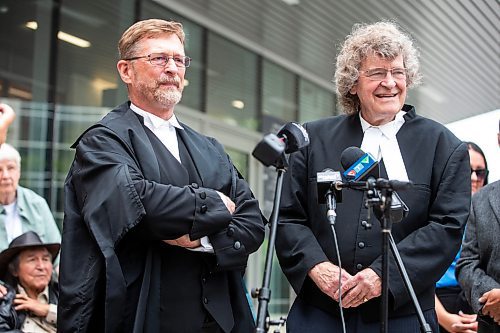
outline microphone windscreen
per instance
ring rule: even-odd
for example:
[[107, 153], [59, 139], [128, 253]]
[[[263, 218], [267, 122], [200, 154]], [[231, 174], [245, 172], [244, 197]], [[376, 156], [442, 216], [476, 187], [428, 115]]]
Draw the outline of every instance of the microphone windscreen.
[[282, 127], [277, 134], [278, 137], [284, 138], [286, 145], [285, 153], [289, 154], [299, 150], [309, 145], [309, 137], [307, 132], [304, 127], [297, 123], [293, 122], [289, 122]]
[[365, 154], [360, 148], [356, 147], [347, 147], [341, 154], [341, 164], [344, 170], [346, 170], [349, 168], [358, 160]]

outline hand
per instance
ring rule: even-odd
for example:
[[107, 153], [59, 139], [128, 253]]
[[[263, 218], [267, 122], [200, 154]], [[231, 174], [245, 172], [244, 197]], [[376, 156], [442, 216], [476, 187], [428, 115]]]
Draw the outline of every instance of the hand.
[[201, 246], [201, 242], [199, 239], [192, 241], [191, 240], [188, 234], [187, 234], [173, 240], [163, 240], [163, 242], [173, 246], [177, 246], [185, 248], [195, 248]]
[[[342, 286], [342, 306], [345, 308], [356, 307], [375, 297], [381, 296], [382, 286], [382, 279], [370, 268], [366, 268], [350, 278]], [[335, 297], [338, 297], [338, 292], [336, 292]]]
[[6, 287], [2, 284], [0, 284], [0, 299], [2, 299], [6, 296], [8, 291]]
[[35, 316], [45, 318], [50, 310], [49, 304], [44, 304], [35, 299], [30, 298], [26, 295], [21, 294], [17, 294], [14, 300], [15, 310], [19, 311], [23, 310], [32, 312]]
[[226, 207], [231, 214], [233, 214], [235, 210], [235, 203], [228, 197], [224, 194], [218, 191], [215, 192], [217, 192], [224, 203]]
[[500, 288], [495, 288], [485, 293], [479, 298], [479, 302], [484, 304], [482, 308], [482, 314], [492, 317], [494, 321], [498, 324], [500, 324]]
[[473, 314], [466, 314], [460, 311], [458, 315], [450, 313], [447, 317], [446, 321], [450, 323], [449, 327], [442, 325], [445, 328], [450, 332], [457, 333], [476, 333], [478, 328], [477, 315]]
[[468, 333], [476, 333], [478, 324], [476, 320], [477, 320], [477, 314], [465, 314], [461, 311], [457, 314], [448, 312], [444, 307], [441, 302], [439, 298], [435, 295], [435, 308], [439, 324], [442, 327], [448, 332], [452, 332], [453, 333], [457, 332]]
[[[309, 276], [322, 292], [334, 299], [336, 301], [338, 301], [338, 296], [334, 298], [334, 296], [338, 290], [339, 284], [339, 276], [340, 268], [332, 263], [330, 262], [321, 262], [313, 267], [308, 274]], [[349, 273], [342, 269], [342, 284], [344, 284], [348, 279], [352, 277]]]
[[4, 143], [6, 139], [7, 134], [7, 130], [10, 124], [12, 123], [15, 118], [15, 113], [12, 108], [8, 105], [3, 103], [0, 103], [0, 144]]

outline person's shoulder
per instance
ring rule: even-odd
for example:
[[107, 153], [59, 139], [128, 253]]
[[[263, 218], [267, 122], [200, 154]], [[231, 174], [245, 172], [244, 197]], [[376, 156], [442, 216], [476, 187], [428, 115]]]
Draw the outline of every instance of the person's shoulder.
[[311, 121], [304, 123], [304, 127], [310, 132], [320, 131], [326, 129], [332, 130], [331, 129], [333, 126], [337, 126], [346, 122], [352, 121], [354, 115], [349, 116], [345, 114], [340, 114], [342, 115], [337, 115], [323, 118]]
[[405, 105], [405, 107], [409, 107], [407, 112], [404, 117], [407, 124], [416, 126], [417, 125], [420, 127], [425, 128], [426, 133], [429, 131], [431, 131], [448, 135], [455, 137], [453, 133], [443, 124], [435, 120], [417, 114], [414, 107], [409, 105]]
[[216, 138], [203, 134], [195, 130], [184, 123], [180, 122], [179, 122], [182, 127], [183, 127], [183, 131], [192, 138], [196, 138], [199, 140], [205, 141], [217, 146], [222, 146]]
[[140, 125], [139, 119], [131, 109], [129, 103], [127, 102], [118, 106], [109, 112], [99, 121], [88, 128], [80, 135], [72, 146], [72, 149], [76, 147], [80, 141], [86, 138], [91, 138], [101, 134], [106, 136], [115, 135], [123, 140], [127, 138], [127, 133], [130, 133], [129, 129], [136, 129], [138, 125]]
[[477, 201], [478, 200], [483, 200], [487, 198], [493, 197], [494, 198], [500, 198], [500, 180], [488, 184], [481, 188], [478, 192], [473, 195], [473, 200]]
[[28, 203], [35, 202], [41, 202], [46, 203], [46, 201], [42, 196], [38, 194], [34, 191], [28, 188], [20, 186], [18, 186], [17, 191], [18, 200], [22, 200], [23, 199], [27, 201]]
[[117, 106], [112, 110], [105, 115], [104, 116], [101, 120], [97, 122], [98, 125], [109, 126], [107, 127], [112, 126], [121, 119], [125, 118], [130, 115], [135, 113], [130, 109], [130, 102], [126, 102], [122, 104]]
[[467, 147], [463, 141], [456, 137], [454, 133], [445, 126], [437, 121], [418, 115], [414, 115], [413, 117], [405, 118], [405, 124], [402, 129], [407, 132], [411, 136], [416, 136], [425, 137], [426, 140], [434, 142], [436, 146], [439, 146], [454, 151], [457, 149], [461, 151], [467, 151]]

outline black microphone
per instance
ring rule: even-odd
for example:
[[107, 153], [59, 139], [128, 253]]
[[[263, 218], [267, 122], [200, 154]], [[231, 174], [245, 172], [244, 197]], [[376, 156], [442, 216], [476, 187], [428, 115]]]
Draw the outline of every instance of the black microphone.
[[283, 139], [285, 143], [285, 153], [289, 154], [302, 149], [309, 145], [310, 142], [309, 137], [307, 132], [303, 126], [297, 123], [293, 122], [286, 123], [278, 132], [277, 136]]
[[283, 157], [284, 153], [289, 154], [297, 151], [309, 145], [309, 137], [307, 132], [299, 123], [290, 122], [281, 127], [277, 134], [268, 134], [261, 140], [253, 150], [252, 155], [266, 166], [275, 165], [279, 164]]
[[[390, 180], [379, 178], [378, 163], [370, 153], [364, 153], [359, 147], [348, 147], [341, 153], [341, 164], [345, 171], [343, 174], [347, 180], [347, 184], [343, 184], [344, 187], [348, 187], [365, 190], [375, 190], [375, 192], [380, 198], [380, 190], [384, 189], [388, 189], [392, 190], [392, 197], [390, 209], [390, 218], [392, 222], [399, 222], [408, 215], [409, 209], [395, 190], [405, 190], [412, 186], [412, 182], [407, 182], [395, 180]], [[375, 209], [375, 214], [379, 221], [382, 217], [382, 213], [380, 209]], [[360, 181], [367, 179], [364, 183]]]
[[342, 178], [340, 172], [327, 168], [322, 171], [317, 173], [317, 183], [318, 199], [318, 203], [326, 203], [327, 207], [327, 218], [332, 226], [335, 224], [336, 216], [336, 202], [342, 202], [342, 194], [340, 189], [337, 189], [336, 185], [342, 182]]
[[[341, 164], [345, 171], [343, 174], [348, 183], [343, 186], [361, 189], [380, 189], [405, 190], [410, 188], [413, 184], [410, 182], [395, 180], [390, 180], [379, 178], [379, 162], [369, 153], [364, 153], [359, 147], [348, 147], [341, 153]], [[366, 180], [366, 183], [361, 183], [359, 182]]]
[[378, 179], [379, 175], [378, 165], [379, 163], [370, 153], [366, 153], [358, 147], [347, 147], [341, 154], [341, 164], [344, 170], [343, 176], [344, 176], [346, 180], [351, 182], [355, 181], [359, 181], [368, 180], [369, 178]]
[[327, 168], [322, 171], [317, 173], [317, 191], [318, 197], [317, 199], [319, 204], [327, 203], [328, 200], [327, 195], [334, 195], [337, 202], [342, 203], [342, 194], [341, 189], [336, 186], [342, 182], [342, 178], [340, 172]]

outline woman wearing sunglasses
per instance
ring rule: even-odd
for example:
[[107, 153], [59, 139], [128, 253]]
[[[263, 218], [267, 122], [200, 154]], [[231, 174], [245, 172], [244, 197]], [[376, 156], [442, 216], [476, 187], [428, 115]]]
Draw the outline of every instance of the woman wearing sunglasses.
[[[455, 276], [455, 269], [456, 263], [460, 255], [460, 251], [446, 272], [436, 285], [436, 311], [441, 333], [450, 332], [477, 332], [477, 325], [476, 316], [466, 299], [464, 293]], [[471, 191], [473, 195], [487, 183], [488, 172], [486, 159], [484, 153], [478, 145], [472, 142], [466, 142], [470, 158], [471, 174]]]

